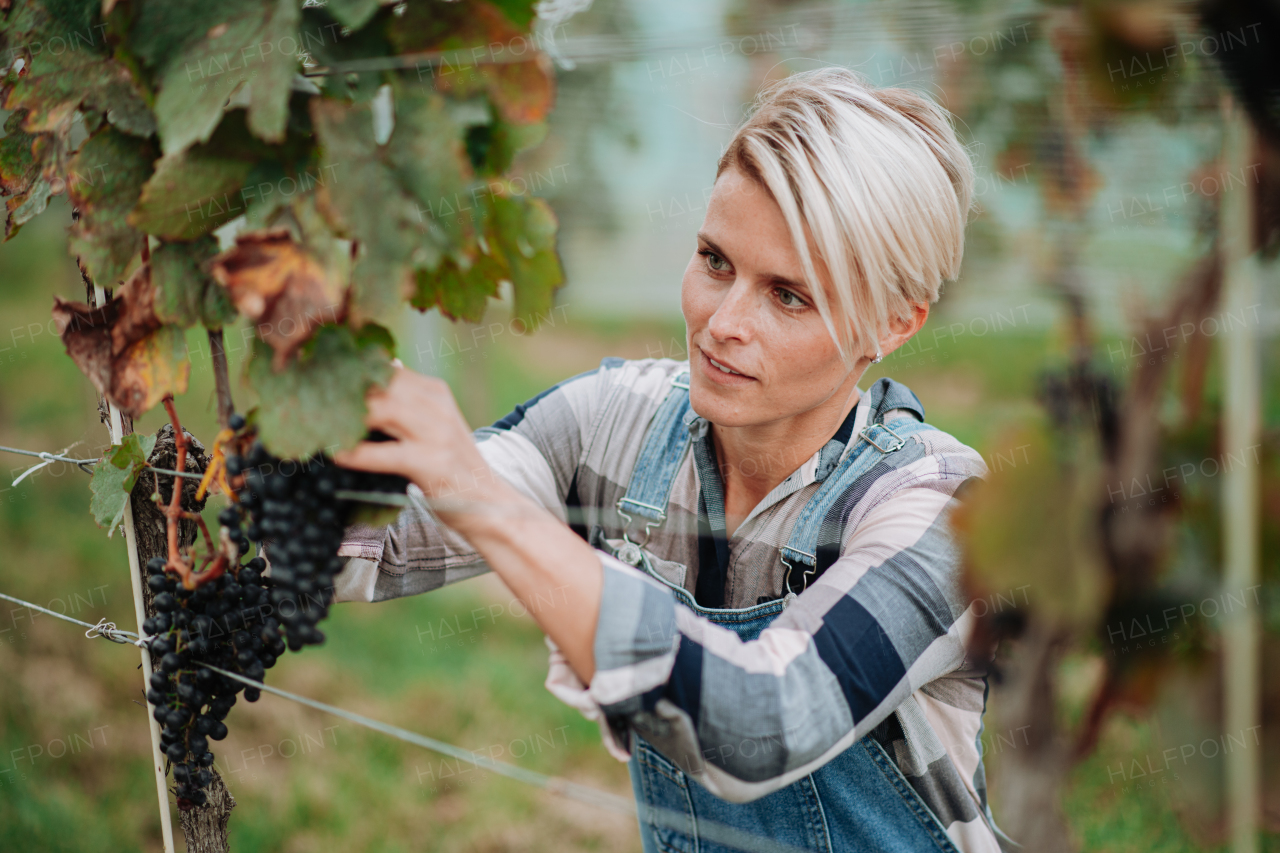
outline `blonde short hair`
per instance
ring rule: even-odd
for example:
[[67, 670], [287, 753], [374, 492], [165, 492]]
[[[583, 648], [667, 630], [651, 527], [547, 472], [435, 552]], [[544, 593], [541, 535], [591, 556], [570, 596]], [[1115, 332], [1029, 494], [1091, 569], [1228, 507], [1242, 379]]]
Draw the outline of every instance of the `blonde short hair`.
[[[718, 164], [717, 175], [733, 165], [765, 188], [781, 208], [812, 289], [815, 305], [841, 353], [850, 364], [861, 355], [854, 346], [873, 351], [892, 317], [910, 318], [912, 302], [936, 302], [942, 281], [957, 277], [963, 256], [964, 231], [973, 195], [974, 169], [950, 122], [950, 114], [928, 98], [903, 88], [873, 88], [863, 76], [844, 68], [830, 67], [791, 75], [762, 91], [751, 115], [737, 131]], [[825, 267], [844, 322], [837, 326], [813, 258], [815, 251]]]

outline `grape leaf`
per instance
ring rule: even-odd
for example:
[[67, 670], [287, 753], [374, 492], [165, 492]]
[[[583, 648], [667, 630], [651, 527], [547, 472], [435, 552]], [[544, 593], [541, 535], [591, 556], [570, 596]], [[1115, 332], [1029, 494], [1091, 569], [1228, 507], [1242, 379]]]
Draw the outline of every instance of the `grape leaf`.
[[495, 196], [492, 200], [493, 215], [490, 224], [491, 246], [495, 245], [506, 265], [508, 278], [513, 283], [514, 299], [513, 315], [531, 329], [536, 329], [551, 309], [553, 292], [563, 283], [564, 277], [555, 243], [557, 221], [548, 204], [542, 199], [527, 197], [517, 199]]
[[131, 223], [146, 232], [170, 240], [190, 240], [210, 232], [244, 212], [245, 206], [241, 190], [253, 167], [251, 162], [220, 155], [215, 146], [201, 146], [166, 156], [157, 161], [154, 175], [143, 189], [137, 206], [129, 216]]
[[296, 40], [302, 51], [305, 40], [298, 31], [301, 16], [300, 5], [296, 0], [277, 0], [263, 26], [260, 43], [273, 45], [274, 58], [264, 57], [261, 70], [252, 80], [248, 112], [249, 128], [258, 138], [277, 143], [284, 139], [287, 121], [291, 85], [299, 63], [298, 57], [287, 54], [285, 48], [291, 40]]
[[100, 393], [112, 401], [126, 415], [137, 417], [158, 403], [165, 395], [185, 393], [190, 367], [184, 336], [178, 326], [162, 325], [155, 313], [155, 294], [148, 265], [142, 265], [106, 306], [93, 308], [84, 303], [70, 302], [55, 297], [53, 313], [69, 355]]
[[0, 140], [0, 191], [6, 198], [6, 212], [5, 240], [12, 238], [21, 226], [44, 210], [53, 192], [53, 185], [44, 173], [49, 169], [57, 140], [50, 134], [30, 134], [21, 129], [27, 115], [27, 109], [13, 111], [4, 122], [5, 137]]
[[446, 53], [444, 62], [432, 68], [429, 75], [437, 89], [462, 98], [484, 90], [503, 119], [518, 124], [538, 122], [547, 116], [554, 102], [554, 72], [547, 57], [537, 50], [527, 28], [532, 16], [520, 23], [522, 3], [512, 1], [505, 11], [485, 0], [463, 0], [449, 5], [427, 4], [409, 5], [398, 27], [388, 32], [397, 52], [441, 51]]
[[471, 220], [463, 211], [477, 206], [475, 196], [467, 191], [473, 175], [463, 140], [463, 128], [455, 123], [444, 97], [423, 88], [401, 84], [394, 89], [395, 128], [387, 143], [387, 159], [400, 182], [418, 202], [423, 224], [435, 232], [440, 243], [460, 246], [472, 240], [474, 231]]
[[511, 281], [514, 293], [514, 316], [531, 329], [536, 329], [551, 310], [553, 291], [563, 283], [563, 273], [555, 246], [556, 220], [546, 201], [534, 198], [512, 198], [494, 195], [480, 205], [485, 231], [484, 248], [471, 257], [465, 255], [443, 261], [436, 270], [418, 270], [417, 289], [410, 303], [423, 311], [436, 306], [448, 317], [478, 322], [483, 316], [487, 299], [496, 294], [499, 280]]
[[69, 172], [74, 177], [69, 186], [69, 198], [80, 214], [71, 229], [70, 252], [78, 257], [95, 282], [105, 287], [113, 287], [141, 248], [144, 235], [128, 223], [127, 214], [137, 201], [144, 185], [150, 179], [155, 151], [150, 143], [125, 136], [108, 125], [85, 141], [69, 165]]
[[207, 329], [218, 329], [235, 319], [236, 311], [225, 291], [216, 284], [204, 265], [219, 252], [217, 240], [208, 234], [192, 242], [164, 243], [152, 251], [151, 258], [152, 277], [155, 288], [155, 314], [162, 322], [186, 328], [201, 322]]
[[353, 322], [377, 321], [390, 326], [399, 315], [402, 300], [413, 295], [413, 266], [435, 268], [445, 246], [429, 227], [419, 205], [405, 193], [396, 170], [386, 162], [386, 152], [374, 143], [370, 106], [366, 104], [347, 105], [325, 98], [314, 98], [312, 104], [313, 120], [327, 161], [340, 164], [339, 178], [317, 189], [317, 205], [338, 234], [358, 240], [362, 253], [353, 271], [350, 304]]
[[258, 431], [267, 449], [281, 457], [302, 458], [324, 449], [330, 451], [353, 447], [365, 434], [365, 394], [373, 384], [386, 384], [391, 374], [388, 352], [376, 338], [359, 340], [347, 327], [324, 326], [300, 351], [297, 358], [280, 372], [271, 369], [272, 349], [262, 341], [255, 341], [255, 351], [246, 368], [246, 378], [261, 400], [257, 414]]
[[549, 129], [545, 122], [523, 125], [510, 124], [499, 119], [491, 123], [469, 128], [467, 135], [467, 145], [469, 157], [476, 170], [483, 175], [500, 175], [509, 169], [517, 152], [541, 143]]
[[274, 350], [272, 368], [278, 372], [319, 326], [339, 321], [343, 313], [343, 288], [332, 280], [317, 259], [294, 239], [286, 228], [238, 234], [235, 247], [215, 257], [211, 266], [212, 275], [226, 290], [238, 310], [254, 323], [259, 337]]
[[[180, 153], [195, 143], [208, 141], [219, 123], [228, 99], [246, 84], [250, 86], [248, 98], [249, 128], [259, 137], [273, 142], [284, 139], [291, 85], [305, 42], [298, 31], [301, 10], [296, 0], [223, 0], [217, 3], [155, 0], [141, 3], [130, 36], [130, 45], [156, 72], [158, 87], [154, 113], [165, 156]], [[322, 33], [313, 35], [313, 40], [327, 37]]]
[[535, 14], [535, 8], [538, 0], [492, 0], [493, 5], [501, 10], [509, 20], [522, 30], [527, 31], [531, 28]]
[[[395, 53], [387, 37], [388, 30], [396, 30], [404, 24], [403, 20], [395, 15], [392, 9], [384, 5], [377, 9], [363, 26], [353, 31], [341, 31], [341, 37], [323, 39], [317, 44], [307, 43], [313, 59], [322, 67], [356, 60], [383, 58]], [[340, 74], [326, 75], [318, 80], [326, 96], [362, 103], [372, 99], [383, 82], [383, 75], [374, 73], [352, 75]], [[343, 26], [337, 18], [337, 10], [332, 11], [327, 7], [311, 6], [303, 10], [302, 33], [315, 32], [331, 33]]]
[[414, 307], [425, 311], [437, 306], [448, 318], [479, 322], [483, 317], [488, 299], [497, 295], [499, 281], [507, 277], [506, 267], [491, 257], [481, 253], [464, 270], [461, 263], [450, 260], [443, 261], [436, 270], [419, 270], [416, 277], [417, 289], [411, 303]]
[[228, 112], [208, 142], [163, 157], [156, 163], [156, 173], [146, 186], [130, 221], [147, 232], [171, 240], [189, 240], [212, 231], [239, 215], [267, 215], [278, 206], [278, 198], [295, 195], [336, 178], [336, 165], [323, 166], [313, 162], [314, 149], [309, 127], [297, 127], [283, 145], [270, 145], [254, 137], [248, 128], [249, 116], [245, 110], [237, 109]]
[[146, 467], [148, 459], [157, 439], [156, 435], [143, 435], [132, 433], [123, 437], [120, 444], [112, 446], [94, 466], [90, 487], [93, 494], [90, 507], [97, 525], [107, 528], [110, 537], [121, 521], [132, 491], [139, 475]]
[[186, 392], [191, 367], [185, 337], [180, 328], [169, 325], [160, 327], [145, 337], [132, 343], [115, 361], [112, 388], [112, 398], [120, 409], [135, 418], [155, 406], [167, 395], [179, 395]]
[[104, 113], [113, 125], [134, 136], [146, 137], [155, 132], [156, 124], [141, 89], [127, 66], [114, 58], [94, 3], [54, 4], [28, 2], [5, 24], [9, 50], [18, 53], [26, 62], [23, 72], [5, 79], [5, 109], [29, 109], [23, 128], [29, 132], [67, 133], [77, 110], [84, 108]]

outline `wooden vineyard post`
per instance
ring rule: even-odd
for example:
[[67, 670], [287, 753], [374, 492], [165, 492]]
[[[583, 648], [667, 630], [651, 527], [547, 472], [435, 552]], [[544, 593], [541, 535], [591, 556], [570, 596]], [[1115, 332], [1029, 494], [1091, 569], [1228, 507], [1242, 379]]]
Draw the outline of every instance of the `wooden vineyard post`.
[[[1222, 453], [1227, 460], [1239, 452], [1245, 464], [1225, 466], [1222, 477], [1223, 587], [1225, 594], [1241, 594], [1259, 584], [1260, 548], [1260, 475], [1256, 459], [1251, 465], [1246, 452], [1260, 445], [1260, 358], [1256, 331], [1247, 320], [1222, 338], [1221, 361], [1223, 394], [1222, 429]], [[1224, 617], [1223, 636], [1224, 689], [1223, 727], [1226, 735], [1257, 731], [1261, 718], [1259, 612], [1247, 606]], [[1226, 192], [1222, 201], [1220, 231], [1224, 255], [1223, 313], [1229, 318], [1256, 305], [1257, 295], [1251, 256], [1253, 251], [1253, 195], [1246, 185]], [[1232, 853], [1257, 853], [1262, 771], [1260, 747], [1228, 751], [1224, 757], [1228, 831]], [[1254, 156], [1250, 124], [1242, 109], [1228, 96], [1222, 100], [1226, 133], [1223, 159], [1228, 170], [1247, 171]]]
[[[152, 753], [151, 758], [156, 781], [160, 809], [162, 838], [166, 853], [174, 853], [174, 846], [168, 795], [166, 783], [165, 758], [160, 748], [160, 727], [153, 715], [154, 707], [148, 702], [147, 707]], [[146, 617], [144, 598], [146, 590], [142, 577], [141, 565], [132, 507], [126, 504], [122, 520], [122, 528], [126, 541], [137, 624], [137, 631], [140, 636], [144, 633], [142, 624]], [[112, 444], [119, 444], [123, 437], [124, 424], [121, 414], [115, 405], [105, 400], [107, 407], [108, 427]], [[140, 647], [142, 673], [144, 680], [144, 693], [149, 688], [152, 671], [152, 663], [150, 651]], [[100, 306], [106, 304], [106, 295], [101, 287], [93, 286], [93, 301]]]

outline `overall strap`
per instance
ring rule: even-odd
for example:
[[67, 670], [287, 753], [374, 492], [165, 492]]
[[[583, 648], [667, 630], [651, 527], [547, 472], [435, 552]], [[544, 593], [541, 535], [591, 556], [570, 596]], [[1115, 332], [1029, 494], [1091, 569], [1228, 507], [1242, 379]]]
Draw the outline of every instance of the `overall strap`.
[[[882, 458], [903, 448], [907, 438], [918, 433], [936, 428], [922, 421], [906, 418], [896, 422], [892, 428], [883, 423], [882, 414], [858, 432], [854, 442], [835, 471], [824, 479], [821, 486], [805, 505], [792, 527], [787, 544], [780, 549], [781, 560], [786, 568], [783, 584], [787, 604], [796, 596], [791, 586], [792, 562], [804, 564], [802, 592], [817, 571], [817, 551], [823, 523], [830, 509], [852, 484], [872, 469]], [[877, 409], [887, 413], [889, 404], [883, 403]]]
[[672, 379], [672, 387], [648, 427], [640, 453], [631, 475], [626, 493], [617, 503], [616, 507], [627, 523], [623, 535], [627, 542], [631, 542], [628, 529], [633, 515], [646, 519], [645, 542], [650, 529], [661, 524], [666, 519], [666, 510], [673, 480], [691, 440], [688, 423], [693, 413], [689, 403], [689, 373], [685, 372]]

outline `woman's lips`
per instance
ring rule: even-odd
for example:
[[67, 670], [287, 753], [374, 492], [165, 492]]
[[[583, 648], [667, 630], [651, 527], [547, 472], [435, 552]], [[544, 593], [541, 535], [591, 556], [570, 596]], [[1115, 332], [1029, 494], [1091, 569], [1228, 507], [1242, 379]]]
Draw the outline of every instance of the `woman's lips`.
[[[755, 381], [754, 378], [738, 373], [726, 373], [717, 366], [706, 353], [699, 348], [700, 361], [704, 375], [714, 383], [728, 387], [738, 387]], [[726, 364], [725, 366], [735, 369]]]

